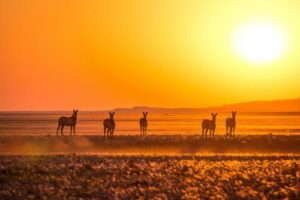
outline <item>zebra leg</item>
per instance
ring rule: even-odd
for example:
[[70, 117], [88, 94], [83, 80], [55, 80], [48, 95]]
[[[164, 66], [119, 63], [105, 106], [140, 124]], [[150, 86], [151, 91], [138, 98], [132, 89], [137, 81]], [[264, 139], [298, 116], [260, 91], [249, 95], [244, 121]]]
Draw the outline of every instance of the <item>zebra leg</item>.
[[207, 139], [207, 135], [208, 129], [206, 129], [205, 132], [205, 139]]
[[61, 135], [65, 135], [63, 133], [64, 125], [61, 125]]
[[226, 137], [230, 138], [231, 134], [230, 131], [231, 133], [230, 129], [231, 131], [231, 127], [227, 126], [226, 129]]
[[112, 137], [113, 131], [112, 133], [113, 129], [111, 127], [109, 130], [109, 137], [112, 138]]
[[112, 129], [110, 128], [108, 128], [107, 131], [107, 137], [110, 138], [111, 138], [111, 133]]
[[106, 131], [106, 127], [104, 127], [104, 137], [105, 139]]
[[74, 137], [76, 132], [75, 130], [75, 126], [73, 126], [73, 131]]
[[72, 133], [73, 129], [72, 131], [73, 127], [71, 125], [70, 127], [70, 136], [72, 136]]
[[59, 128], [60, 130], [60, 125], [58, 125], [56, 134], [58, 137]]

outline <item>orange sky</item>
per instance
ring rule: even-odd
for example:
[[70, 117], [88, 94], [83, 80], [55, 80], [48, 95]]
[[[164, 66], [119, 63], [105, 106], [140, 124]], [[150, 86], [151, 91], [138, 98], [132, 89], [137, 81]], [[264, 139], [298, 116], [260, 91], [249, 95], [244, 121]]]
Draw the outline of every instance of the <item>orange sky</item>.
[[[75, 108], [84, 109], [105, 109], [117, 107], [128, 107], [141, 105], [167, 107], [201, 107], [246, 101], [294, 98], [299, 97], [300, 58], [298, 54], [300, 50], [300, 4], [296, 1], [275, 1], [247, 0], [223, 1], [197, 0], [191, 1], [175, 0], [171, 1], [159, 0], [132, 0], [128, 1], [114, 0], [109, 1], [91, 0], [40, 1], [36, 0], [0, 1], [0, 109], [1, 110], [62, 110]], [[262, 20], [267, 19], [280, 26], [288, 34], [289, 47], [286, 53], [272, 63], [257, 66], [241, 59], [233, 51], [231, 40], [234, 30], [251, 19]]]

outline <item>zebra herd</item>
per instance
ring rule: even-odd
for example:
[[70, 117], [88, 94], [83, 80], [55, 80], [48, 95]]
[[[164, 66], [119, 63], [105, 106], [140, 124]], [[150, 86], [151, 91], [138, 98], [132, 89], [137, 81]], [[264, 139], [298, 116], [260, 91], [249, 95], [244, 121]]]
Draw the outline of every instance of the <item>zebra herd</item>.
[[[209, 138], [213, 139], [214, 138], [214, 134], [216, 129], [216, 118], [218, 114], [219, 113], [211, 113], [212, 117], [212, 119], [211, 120], [207, 119], [204, 119], [202, 122], [202, 137], [208, 138], [207, 137], [207, 133], [209, 130]], [[232, 116], [231, 118], [227, 118], [225, 122], [226, 128], [226, 137], [233, 137], [234, 135], [235, 130], [236, 126], [236, 115], [237, 111], [232, 111]]]
[[[65, 126], [69, 126], [70, 128], [70, 135], [74, 135], [75, 137], [75, 130], [77, 119], [78, 110], [73, 110], [73, 114], [71, 117], [67, 117], [63, 116], [59, 118], [58, 123], [58, 125], [56, 134], [57, 136], [60, 129], [61, 135], [63, 135], [63, 130]], [[212, 117], [212, 119], [204, 119], [202, 122], [202, 137], [207, 139], [208, 137], [208, 130], [209, 132], [209, 138], [212, 139], [214, 138], [214, 134], [216, 129], [216, 118], [218, 114], [219, 113], [211, 113]], [[115, 123], [114, 116], [115, 112], [109, 112], [109, 118], [107, 118], [103, 121], [104, 133], [104, 137], [112, 137], [116, 126]], [[231, 118], [227, 118], [225, 122], [226, 128], [226, 137], [233, 137], [234, 135], [235, 130], [236, 126], [236, 117], [237, 111], [232, 111], [232, 116]], [[148, 126], [147, 118], [148, 112], [143, 112], [143, 116], [140, 120], [140, 131], [141, 135], [146, 135], [147, 131], [147, 124]]]

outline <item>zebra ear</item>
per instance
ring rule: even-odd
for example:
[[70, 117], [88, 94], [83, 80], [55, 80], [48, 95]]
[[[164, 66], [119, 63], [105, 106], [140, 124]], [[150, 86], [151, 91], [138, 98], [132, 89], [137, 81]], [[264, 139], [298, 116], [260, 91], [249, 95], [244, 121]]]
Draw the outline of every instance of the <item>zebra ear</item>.
[[116, 112], [112, 112], [113, 116], [115, 113]]
[[219, 115], [217, 114], [219, 113], [215, 113], [215, 116]]
[[145, 112], [146, 116], [148, 113], [149, 112]]

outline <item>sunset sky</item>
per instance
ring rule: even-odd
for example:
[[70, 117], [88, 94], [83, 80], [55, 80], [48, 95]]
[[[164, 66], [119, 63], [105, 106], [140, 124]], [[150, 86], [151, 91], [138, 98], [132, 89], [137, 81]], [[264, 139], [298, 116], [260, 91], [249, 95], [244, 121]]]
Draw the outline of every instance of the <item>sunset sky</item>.
[[[205, 0], [174, 0], [170, 1], [160, 0], [112, 0], [108, 1], [92, 0], [48, 0], [42, 1], [34, 0], [0, 0], [0, 110], [65, 110], [75, 108], [82, 110], [107, 109], [118, 107], [147, 106], [172, 107], [201, 107], [248, 101], [296, 98], [300, 96], [299, 82], [300, 78], [300, 1], [252, 0], [217, 1]], [[266, 54], [259, 48], [246, 46], [256, 42], [260, 44], [267, 40], [271, 46]]]

